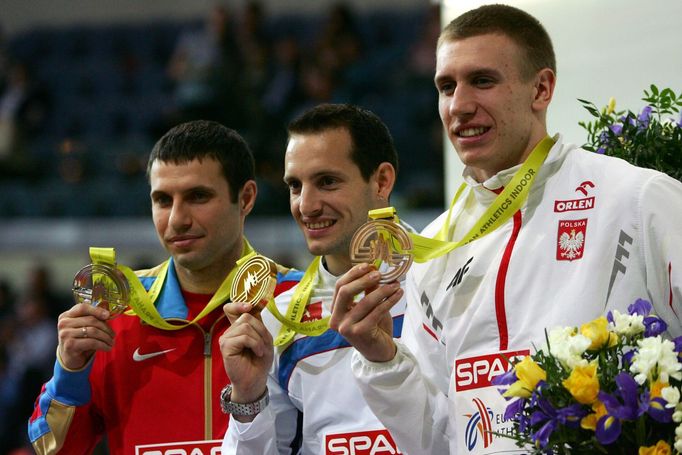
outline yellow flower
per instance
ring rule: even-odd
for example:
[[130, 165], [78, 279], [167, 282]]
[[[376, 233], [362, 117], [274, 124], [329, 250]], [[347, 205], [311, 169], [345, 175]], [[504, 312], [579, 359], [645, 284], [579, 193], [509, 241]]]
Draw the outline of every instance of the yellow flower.
[[520, 397], [527, 398], [531, 396], [532, 392], [540, 380], [546, 380], [546, 372], [529, 356], [525, 356], [522, 361], [515, 365], [514, 369], [518, 380], [510, 386], [508, 390], [502, 395], [506, 397]]
[[643, 447], [639, 447], [639, 455], [671, 455], [671, 448], [664, 440], [659, 440], [655, 446]]
[[662, 396], [662, 389], [669, 386], [670, 385], [666, 382], [662, 382], [659, 380], [655, 380], [652, 385], [651, 383], [650, 393], [650, 397], [651, 399], [658, 398]]
[[605, 406], [601, 401], [597, 400], [592, 404], [593, 413], [586, 415], [581, 421], [581, 426], [583, 429], [595, 431], [597, 421], [603, 416], [607, 414], [607, 411]]
[[613, 113], [615, 110], [616, 105], [616, 101], [614, 97], [611, 97], [609, 100], [606, 113], [609, 114]]
[[580, 404], [592, 404], [597, 398], [600, 387], [598, 378], [596, 373], [597, 367], [597, 363], [591, 363], [585, 366], [576, 366], [573, 370], [568, 378], [562, 382], [563, 385]]
[[587, 338], [591, 340], [591, 344], [588, 349], [591, 350], [596, 350], [606, 345], [606, 346], [611, 347], [617, 344], [618, 339], [617, 335], [608, 331], [608, 322], [606, 317], [602, 316], [592, 321], [584, 324], [580, 327], [580, 333]]

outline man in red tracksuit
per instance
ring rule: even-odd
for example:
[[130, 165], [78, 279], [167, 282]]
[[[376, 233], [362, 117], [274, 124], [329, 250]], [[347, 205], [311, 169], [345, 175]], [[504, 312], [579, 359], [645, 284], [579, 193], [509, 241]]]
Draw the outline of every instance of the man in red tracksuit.
[[[149, 294], [158, 319], [125, 314], [109, 320], [110, 313], [103, 308], [80, 303], [59, 316], [58, 329], [59, 343], [53, 378], [43, 387], [29, 422], [29, 436], [37, 453], [87, 454], [105, 435], [111, 455], [133, 455], [175, 453], [210, 454], [217, 453], [228, 423], [228, 417], [220, 412], [219, 391], [229, 382], [223, 367], [218, 338], [229, 325], [221, 307], [229, 297], [229, 283], [237, 260], [253, 251], [243, 235], [244, 220], [253, 207], [257, 192], [252, 154], [243, 139], [235, 132], [215, 122], [195, 121], [176, 126], [163, 136], [152, 149], [148, 165], [153, 221], [161, 243], [171, 256], [169, 260], [152, 269], [135, 272]], [[287, 276], [288, 270], [278, 267], [276, 294], [295, 284]]]

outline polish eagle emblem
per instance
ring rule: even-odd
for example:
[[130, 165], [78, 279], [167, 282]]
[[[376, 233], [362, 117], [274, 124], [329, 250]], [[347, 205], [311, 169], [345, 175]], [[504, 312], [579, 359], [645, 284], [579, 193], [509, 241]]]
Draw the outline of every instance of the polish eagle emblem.
[[561, 250], [561, 256], [569, 260], [571, 260], [581, 256], [582, 248], [584, 244], [584, 235], [582, 231], [576, 232], [574, 228], [569, 232], [563, 232], [559, 238], [559, 247]]

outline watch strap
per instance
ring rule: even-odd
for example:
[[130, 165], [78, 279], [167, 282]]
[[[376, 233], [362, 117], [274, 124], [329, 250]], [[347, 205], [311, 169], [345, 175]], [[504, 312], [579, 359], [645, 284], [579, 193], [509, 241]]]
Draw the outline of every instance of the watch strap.
[[228, 383], [222, 390], [220, 394], [220, 403], [222, 412], [226, 414], [230, 414], [234, 416], [252, 416], [256, 415], [266, 408], [269, 402], [269, 395], [267, 387], [265, 391], [261, 397], [255, 401], [250, 403], [236, 403], [231, 401], [232, 385]]

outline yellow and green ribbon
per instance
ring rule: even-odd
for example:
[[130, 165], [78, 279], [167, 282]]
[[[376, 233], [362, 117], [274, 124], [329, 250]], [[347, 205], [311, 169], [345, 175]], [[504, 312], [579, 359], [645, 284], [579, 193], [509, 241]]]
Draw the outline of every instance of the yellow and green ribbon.
[[[493, 202], [469, 231], [459, 240], [455, 242], [447, 241], [453, 209], [467, 184], [462, 184], [454, 196], [449, 208], [446, 219], [441, 228], [434, 238], [430, 238], [414, 233], [408, 233], [413, 242], [413, 249], [407, 253], [412, 253], [415, 262], [422, 263], [441, 256], [455, 249], [487, 235], [506, 223], [523, 205], [527, 199], [532, 185], [554, 142], [551, 137], [547, 136], [538, 143], [524, 163], [514, 175], [509, 183]], [[369, 211], [369, 218], [376, 218], [385, 213], [377, 211]], [[399, 222], [398, 217], [393, 215], [394, 222]], [[398, 248], [398, 252], [405, 253], [405, 252]]]
[[317, 336], [323, 333], [328, 329], [329, 317], [326, 317], [319, 320], [307, 322], [301, 322], [304, 313], [313, 291], [318, 281], [321, 256], [315, 257], [306, 270], [301, 280], [298, 284], [295, 290], [285, 315], [281, 315], [273, 299], [268, 303], [267, 308], [282, 325], [282, 327], [272, 343], [276, 346], [280, 346], [285, 345], [291, 341], [297, 332], [309, 336]]
[[240, 264], [255, 254], [253, 249], [245, 238], [242, 256], [235, 267], [233, 268], [204, 308], [192, 321], [184, 323], [169, 323], [159, 314], [154, 304], [162, 289], [167, 274], [170, 261], [165, 261], [162, 265], [157, 278], [147, 292], [133, 270], [126, 266], [116, 263], [115, 248], [106, 248], [90, 247], [90, 256], [94, 263], [105, 264], [114, 267], [123, 273], [130, 286], [130, 306], [132, 311], [126, 314], [135, 314], [144, 322], [154, 327], [164, 330], [179, 330], [197, 322], [230, 299], [231, 286]]

